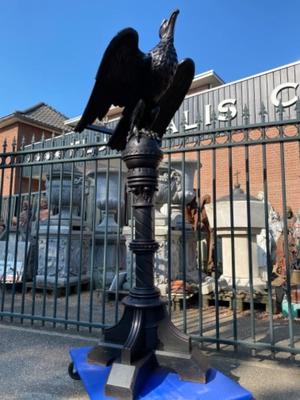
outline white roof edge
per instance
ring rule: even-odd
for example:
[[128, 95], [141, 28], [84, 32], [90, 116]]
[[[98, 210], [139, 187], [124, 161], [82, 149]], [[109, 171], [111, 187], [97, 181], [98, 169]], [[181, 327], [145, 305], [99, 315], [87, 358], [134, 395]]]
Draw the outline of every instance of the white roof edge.
[[194, 76], [193, 81], [194, 82], [198, 80], [202, 79], [206, 77], [213, 76], [219, 80], [219, 81], [224, 83], [224, 80], [213, 70], [209, 70], [202, 73], [198, 74]]
[[70, 125], [74, 123], [76, 123], [80, 120], [81, 116], [80, 114], [79, 116], [78, 116], [71, 118], [68, 119], [64, 121], [64, 125]]

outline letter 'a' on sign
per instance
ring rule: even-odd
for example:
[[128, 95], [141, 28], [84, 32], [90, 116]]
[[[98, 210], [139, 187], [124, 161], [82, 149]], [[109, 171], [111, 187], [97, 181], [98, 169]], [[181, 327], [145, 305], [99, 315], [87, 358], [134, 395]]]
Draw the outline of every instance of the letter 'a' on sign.
[[[278, 107], [280, 103], [280, 101], [278, 98], [279, 93], [285, 89], [294, 89], [296, 90], [299, 85], [298, 83], [292, 82], [286, 82], [288, 83], [284, 83], [276, 87], [272, 92], [270, 98], [271, 101], [274, 106]], [[298, 98], [296, 94], [292, 99], [285, 101], [284, 101], [281, 103], [283, 107], [288, 107], [296, 103], [296, 102]]]

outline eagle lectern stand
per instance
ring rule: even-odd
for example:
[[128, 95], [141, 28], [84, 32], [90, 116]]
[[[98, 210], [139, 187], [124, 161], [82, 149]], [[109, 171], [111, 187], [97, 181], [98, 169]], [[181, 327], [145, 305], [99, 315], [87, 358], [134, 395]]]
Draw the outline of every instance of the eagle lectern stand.
[[88, 354], [88, 362], [104, 365], [113, 364], [105, 386], [105, 394], [119, 399], [135, 399], [149, 374], [157, 366], [166, 367], [174, 371], [184, 380], [205, 383], [207, 368], [206, 362], [197, 346], [192, 344], [190, 338], [178, 330], [170, 320], [166, 307], [165, 301], [160, 297], [160, 292], [154, 285], [154, 254], [158, 248], [158, 244], [154, 239], [154, 208], [153, 199], [157, 186], [158, 166], [162, 158], [162, 152], [155, 134], [145, 131], [141, 131], [129, 139], [122, 157], [128, 168], [128, 189], [133, 195], [133, 213], [135, 224], [135, 238], [130, 244], [130, 249], [134, 252], [136, 260], [136, 283], [127, 296], [123, 301], [125, 308], [123, 316], [117, 325], [103, 331], [103, 342], [92, 349]]

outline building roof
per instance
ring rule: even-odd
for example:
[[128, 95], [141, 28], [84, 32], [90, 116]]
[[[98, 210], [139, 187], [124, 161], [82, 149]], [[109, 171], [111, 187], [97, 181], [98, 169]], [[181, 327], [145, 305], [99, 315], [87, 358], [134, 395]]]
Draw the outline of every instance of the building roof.
[[12, 123], [19, 121], [40, 126], [58, 132], [67, 131], [70, 129], [64, 123], [68, 118], [60, 112], [45, 103], [42, 102], [22, 111], [15, 111], [14, 113], [4, 116], [0, 118], [0, 128], [4, 127]]

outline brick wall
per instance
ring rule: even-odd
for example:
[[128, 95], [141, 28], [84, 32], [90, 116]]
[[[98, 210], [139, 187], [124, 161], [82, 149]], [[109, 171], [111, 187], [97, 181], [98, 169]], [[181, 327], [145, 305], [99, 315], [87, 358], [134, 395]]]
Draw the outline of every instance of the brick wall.
[[[6, 151], [8, 152], [12, 151], [12, 145], [14, 138], [17, 142], [17, 147], [19, 149], [24, 136], [24, 145], [30, 144], [34, 134], [35, 141], [39, 141], [44, 133], [46, 139], [51, 137], [52, 133], [51, 131], [47, 130], [27, 124], [18, 122], [6, 127], [0, 129], [0, 152], [4, 151], [3, 150], [3, 144], [5, 137], [7, 141], [7, 146]], [[9, 169], [5, 169], [3, 176], [3, 188], [2, 195], [7, 197], [10, 193], [10, 185], [12, 184], [11, 194], [15, 194], [19, 192], [19, 180], [20, 176], [19, 171], [13, 171], [13, 172]], [[28, 192], [28, 179], [23, 177], [24, 182], [22, 182], [22, 192]], [[38, 187], [38, 184], [34, 178], [32, 181], [32, 192]], [[2, 172], [0, 172], [0, 181], [2, 181]], [[6, 160], [9, 162], [9, 159]]]

